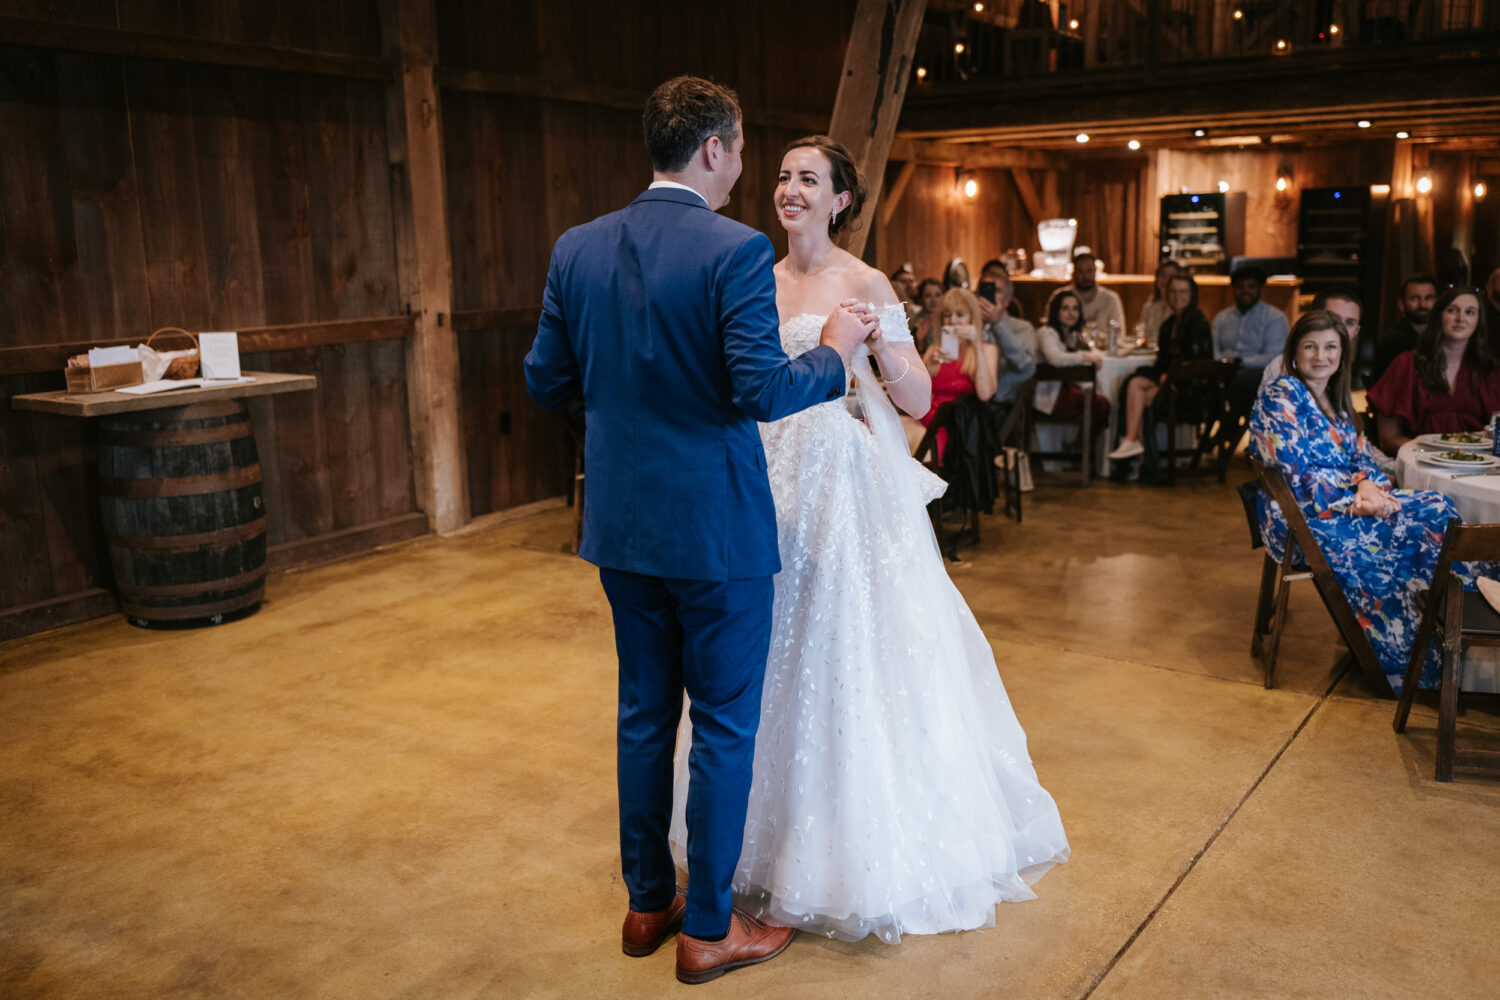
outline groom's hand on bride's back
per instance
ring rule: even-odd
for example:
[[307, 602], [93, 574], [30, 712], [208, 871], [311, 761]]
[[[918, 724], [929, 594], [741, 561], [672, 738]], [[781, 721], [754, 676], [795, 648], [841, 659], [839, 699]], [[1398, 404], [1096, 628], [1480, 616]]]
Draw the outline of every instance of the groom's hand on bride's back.
[[820, 344], [832, 347], [846, 360], [850, 358], [861, 343], [879, 328], [878, 317], [867, 307], [858, 304], [853, 309], [842, 306], [831, 314], [822, 328]]

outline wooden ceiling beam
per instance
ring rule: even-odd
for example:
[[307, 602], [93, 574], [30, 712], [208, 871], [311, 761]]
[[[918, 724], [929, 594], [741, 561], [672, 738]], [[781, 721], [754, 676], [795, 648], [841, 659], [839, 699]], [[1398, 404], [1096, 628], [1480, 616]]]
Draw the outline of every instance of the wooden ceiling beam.
[[1004, 149], [980, 145], [934, 142], [898, 137], [892, 142], [889, 159], [894, 161], [915, 162], [925, 165], [953, 166], [969, 169], [1059, 169], [1062, 159], [1054, 154], [1034, 150]]
[[[926, 5], [925, 0], [859, 0], [846, 49], [842, 73], [828, 133], [847, 147], [866, 181], [868, 198], [878, 205], [890, 148], [910, 80], [913, 57]], [[844, 248], [857, 257], [862, 256], [870, 228], [863, 227], [847, 234], [843, 242]]]
[[389, 59], [289, 49], [145, 33], [19, 17], [0, 17], [0, 42], [11, 45], [87, 53], [358, 79], [393, 80], [397, 65]]

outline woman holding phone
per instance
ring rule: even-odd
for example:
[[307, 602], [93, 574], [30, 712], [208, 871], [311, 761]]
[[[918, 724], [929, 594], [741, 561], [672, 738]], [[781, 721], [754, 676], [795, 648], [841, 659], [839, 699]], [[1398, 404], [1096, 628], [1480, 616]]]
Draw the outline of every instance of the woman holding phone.
[[[971, 395], [988, 402], [995, 394], [998, 374], [998, 348], [984, 340], [977, 322], [980, 312], [979, 300], [967, 289], [955, 287], [945, 292], [941, 303], [942, 323], [940, 334], [924, 351], [922, 359], [932, 380], [932, 406], [920, 422], [925, 427], [930, 424], [942, 404]], [[940, 463], [946, 445], [945, 436], [941, 431], [937, 442]]]

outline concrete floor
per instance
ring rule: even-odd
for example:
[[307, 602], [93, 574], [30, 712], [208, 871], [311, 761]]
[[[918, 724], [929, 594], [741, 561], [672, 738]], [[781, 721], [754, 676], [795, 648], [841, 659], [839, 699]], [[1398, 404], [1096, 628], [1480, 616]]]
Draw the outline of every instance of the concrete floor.
[[[613, 770], [614, 665], [607, 608], [592, 568], [565, 553], [571, 512], [555, 511], [272, 580], [260, 614], [217, 630], [156, 634], [109, 619], [0, 646], [0, 997], [505, 998], [687, 995], [672, 977], [672, 947], [635, 961], [618, 952], [625, 896], [618, 869]], [[1042, 780], [1058, 799], [1074, 856], [1039, 882], [1037, 901], [1001, 907], [996, 928], [887, 945], [798, 938], [783, 957], [700, 989], [716, 997], [1492, 997], [1500, 993], [1500, 780], [1463, 774], [1450, 786], [1431, 781], [1434, 712], [1419, 704], [1409, 737], [1390, 732], [1391, 707], [1339, 672], [1337, 636], [1309, 584], [1297, 587], [1278, 691], [1264, 691], [1247, 649], [1260, 556], [1248, 549], [1242, 512], [1230, 487], [1198, 481], [1167, 490], [1136, 486], [1043, 487], [1028, 497], [1025, 524], [988, 519], [984, 542], [951, 571], [992, 641]], [[1476, 710], [1461, 718], [1461, 738], [1500, 743], [1500, 719]]]

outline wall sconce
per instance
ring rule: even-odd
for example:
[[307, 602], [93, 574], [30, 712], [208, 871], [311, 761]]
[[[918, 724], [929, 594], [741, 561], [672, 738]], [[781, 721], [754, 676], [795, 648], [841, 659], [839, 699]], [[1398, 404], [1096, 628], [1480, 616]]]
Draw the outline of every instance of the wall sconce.
[[1230, 189], [1230, 184], [1225, 180], [1219, 180], [1217, 183], [1217, 188], [1220, 193], [1228, 193]]
[[1427, 195], [1431, 193], [1433, 189], [1433, 182], [1430, 175], [1423, 174], [1416, 180], [1415, 185], [1416, 191], [1422, 195]]
[[968, 199], [975, 199], [979, 191], [979, 186], [973, 171], [958, 169], [956, 176], [956, 187], [959, 194]]
[[1475, 200], [1484, 200], [1487, 194], [1487, 186], [1484, 181], [1478, 181], [1474, 183], [1472, 191]]
[[1276, 180], [1275, 185], [1275, 189], [1279, 192], [1284, 192], [1290, 187], [1290, 179], [1285, 175], [1279, 175]]

